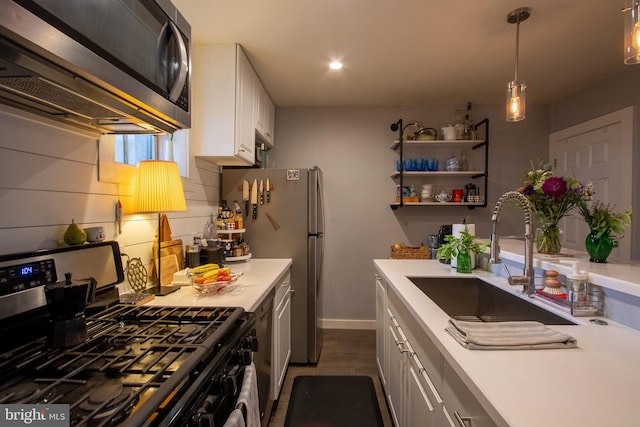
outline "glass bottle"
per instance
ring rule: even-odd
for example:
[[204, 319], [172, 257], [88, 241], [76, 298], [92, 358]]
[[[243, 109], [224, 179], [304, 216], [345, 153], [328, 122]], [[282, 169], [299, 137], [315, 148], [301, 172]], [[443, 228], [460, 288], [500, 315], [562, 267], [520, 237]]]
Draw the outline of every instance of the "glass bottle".
[[477, 139], [477, 134], [475, 128], [475, 124], [471, 117], [471, 101], [467, 105], [467, 109], [464, 122], [464, 135], [463, 139], [468, 140], [473, 140]]
[[464, 122], [463, 118], [462, 111], [461, 109], [456, 109], [455, 114], [455, 119], [453, 123], [456, 133], [456, 140], [462, 140], [464, 136]]
[[225, 222], [223, 216], [223, 210], [222, 206], [219, 206], [218, 209], [218, 214], [216, 220], [216, 228], [221, 230], [224, 229], [225, 229]]
[[461, 151], [460, 166], [460, 170], [463, 171], [468, 171], [469, 169], [469, 163], [467, 155], [467, 151], [468, 150], [464, 149]]
[[235, 207], [234, 205], [235, 212], [235, 216], [234, 216], [236, 227], [236, 229], [242, 229], [244, 228], [242, 212], [240, 207], [237, 201], [234, 201]]

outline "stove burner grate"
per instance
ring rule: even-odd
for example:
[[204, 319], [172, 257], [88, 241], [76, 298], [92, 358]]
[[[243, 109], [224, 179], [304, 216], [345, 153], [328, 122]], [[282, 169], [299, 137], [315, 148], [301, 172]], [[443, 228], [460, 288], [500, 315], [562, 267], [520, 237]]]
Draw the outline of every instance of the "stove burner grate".
[[[48, 403], [56, 394], [54, 390], [49, 390], [44, 393], [43, 394], [39, 384], [35, 382], [25, 382], [16, 384], [6, 389], [0, 391], [0, 404], [9, 404], [23, 402], [36, 403]], [[32, 399], [35, 401], [30, 401]]]
[[128, 416], [139, 399], [133, 387], [126, 386], [119, 382], [113, 382], [105, 384], [99, 386], [90, 391], [80, 403], [78, 407], [82, 416], [93, 420], [102, 420], [115, 414], [110, 423], [116, 424]]

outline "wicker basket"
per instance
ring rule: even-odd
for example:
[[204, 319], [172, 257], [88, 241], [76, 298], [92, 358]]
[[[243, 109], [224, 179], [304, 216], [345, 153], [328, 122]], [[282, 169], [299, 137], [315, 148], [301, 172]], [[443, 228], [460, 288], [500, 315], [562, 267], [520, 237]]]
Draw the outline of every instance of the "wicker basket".
[[431, 259], [431, 251], [426, 246], [414, 247], [407, 247], [395, 248], [393, 245], [391, 248], [391, 259]]

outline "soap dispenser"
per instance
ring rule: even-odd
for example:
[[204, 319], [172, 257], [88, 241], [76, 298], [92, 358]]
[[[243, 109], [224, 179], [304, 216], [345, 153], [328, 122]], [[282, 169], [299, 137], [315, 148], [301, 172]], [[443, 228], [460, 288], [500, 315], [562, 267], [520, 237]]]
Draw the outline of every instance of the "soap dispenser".
[[574, 308], [582, 308], [588, 306], [588, 273], [578, 269], [578, 261], [560, 260], [560, 263], [572, 265], [572, 272], [566, 275], [566, 290], [567, 300], [570, 301]]

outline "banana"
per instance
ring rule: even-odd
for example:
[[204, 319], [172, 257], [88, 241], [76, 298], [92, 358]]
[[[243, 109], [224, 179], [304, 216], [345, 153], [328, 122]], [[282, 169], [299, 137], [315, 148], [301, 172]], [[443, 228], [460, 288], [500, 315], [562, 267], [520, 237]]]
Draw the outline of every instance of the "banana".
[[212, 277], [217, 275], [220, 270], [221, 269], [211, 269], [213, 270], [209, 270], [203, 273], [201, 277], [206, 278]]
[[210, 270], [204, 273], [201, 277], [206, 278], [214, 277], [221, 273], [230, 274], [230, 268], [226, 267], [225, 268], [221, 268]]
[[197, 274], [202, 273], [208, 271], [212, 269], [218, 269], [220, 265], [213, 263], [210, 263], [202, 265], [189, 269], [189, 272], [193, 274]]

